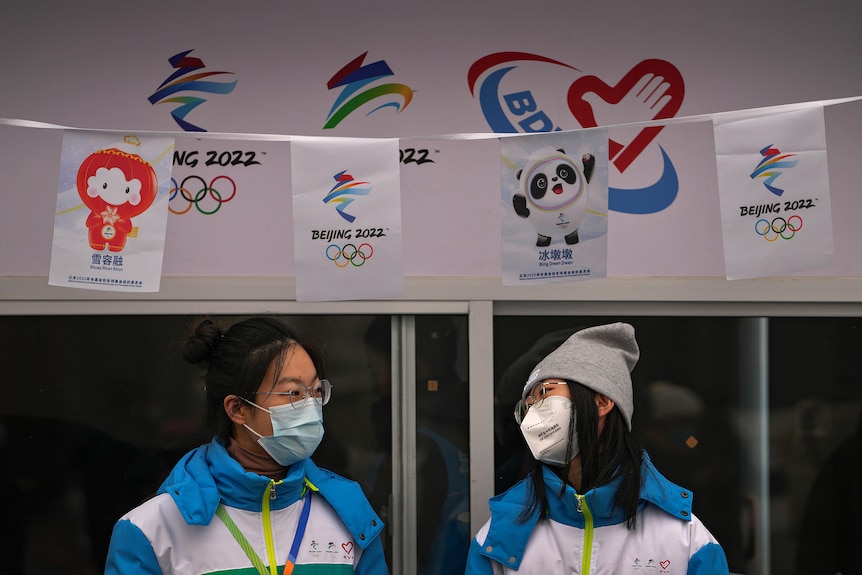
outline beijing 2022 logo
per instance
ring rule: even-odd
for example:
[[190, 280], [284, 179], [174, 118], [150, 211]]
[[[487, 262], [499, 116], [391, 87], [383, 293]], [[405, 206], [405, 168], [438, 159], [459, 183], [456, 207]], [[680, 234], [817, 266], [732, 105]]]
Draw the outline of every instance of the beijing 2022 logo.
[[774, 185], [777, 178], [782, 174], [784, 170], [793, 168], [797, 166], [799, 160], [795, 154], [782, 154], [778, 148], [771, 144], [763, 148], [759, 152], [763, 159], [758, 164], [754, 170], [750, 175], [751, 179], [762, 178], [764, 186], [772, 193], [779, 197], [783, 195], [784, 190]]
[[193, 49], [173, 55], [168, 61], [175, 70], [157, 89], [148, 99], [153, 104], [173, 103], [178, 105], [171, 112], [171, 116], [184, 131], [195, 132], [203, 132], [208, 131], [190, 122], [185, 119], [187, 114], [208, 100], [194, 93], [215, 94], [228, 94], [236, 87], [237, 80], [222, 82], [212, 81], [213, 76], [233, 75], [233, 72], [217, 71], [200, 71], [206, 67], [200, 58], [189, 56]]
[[370, 115], [383, 109], [393, 109], [398, 113], [409, 105], [413, 96], [413, 90], [408, 86], [400, 83], [379, 81], [395, 75], [388, 64], [382, 60], [363, 65], [367, 51], [347, 64], [329, 79], [327, 86], [329, 90], [342, 88], [327, 116], [324, 129], [334, 128], [357, 109], [371, 102], [380, 103], [365, 114]]
[[[780, 238], [786, 240], [793, 239], [803, 226], [803, 220], [799, 214], [787, 215], [787, 212], [815, 207], [815, 200], [808, 199], [784, 201], [784, 216], [778, 215], [769, 220], [765, 218], [759, 218], [754, 225], [755, 233], [769, 242], [773, 242]], [[799, 159], [796, 154], [788, 153], [782, 153], [777, 146], [771, 144], [760, 149], [759, 153], [762, 158], [749, 177], [753, 179], [761, 179], [764, 186], [768, 191], [778, 197], [782, 196], [785, 190], [776, 186], [776, 180], [786, 171], [794, 168], [799, 164]], [[754, 215], [758, 217], [764, 214], [777, 214], [782, 212], [781, 203], [767, 203], [741, 208], [742, 215]]]
[[[386, 237], [386, 230], [379, 228], [366, 228], [358, 227], [354, 229], [320, 229], [312, 230], [311, 240], [322, 240], [328, 242], [335, 240], [346, 240], [346, 244], [328, 243], [325, 249], [325, 257], [341, 269], [349, 265], [359, 267], [372, 257], [374, 250], [372, 238]], [[348, 212], [348, 208], [357, 198], [370, 195], [372, 188], [371, 182], [357, 180], [345, 170], [332, 175], [336, 183], [323, 198], [324, 203], [334, 205], [337, 212], [345, 221], [352, 223], [356, 221], [356, 216]]]
[[[563, 62], [539, 55], [522, 52], [500, 52], [487, 55], [474, 62], [468, 72], [468, 84], [471, 94], [478, 100], [487, 123], [496, 133], [536, 133], [598, 126], [592, 101], [607, 107], [622, 106], [638, 115], [637, 122], [673, 118], [680, 108], [685, 94], [684, 81], [678, 69], [667, 61], [656, 59], [643, 60], [630, 69], [616, 84], [609, 84], [596, 76], [583, 74], [581, 70]], [[615, 211], [636, 214], [647, 214], [662, 211], [672, 204], [679, 192], [679, 180], [673, 163], [664, 149], [659, 145], [663, 166], [658, 179], [642, 187], [629, 189], [609, 187], [608, 209]], [[627, 142], [609, 141], [609, 160], [621, 174], [629, 169], [637, 158], [651, 145], [662, 130], [662, 126], [646, 126]], [[547, 66], [564, 74], [576, 76], [566, 90], [565, 98], [551, 96], [543, 101], [535, 92], [550, 89], [536, 84], [535, 79], [527, 79], [521, 71]], [[565, 101], [567, 109], [551, 111], [542, 104], [552, 105], [552, 101]], [[549, 77], [547, 85], [554, 85]], [[569, 126], [573, 120], [578, 126]]]

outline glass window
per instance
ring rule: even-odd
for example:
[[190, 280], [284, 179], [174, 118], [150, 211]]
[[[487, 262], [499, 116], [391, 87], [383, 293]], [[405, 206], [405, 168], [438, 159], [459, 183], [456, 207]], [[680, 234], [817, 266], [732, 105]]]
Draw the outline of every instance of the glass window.
[[[187, 450], [211, 439], [205, 425], [203, 370], [182, 360], [179, 344], [194, 318], [178, 316], [73, 316], [65, 317], [0, 317], [0, 356], [6, 368], [5, 400], [0, 408], [0, 434], [3, 498], [10, 517], [23, 518], [23, 528], [10, 530], [16, 537], [4, 538], [4, 573], [52, 574], [57, 573], [102, 573], [112, 526], [121, 515], [152, 495], [175, 463]], [[325, 410], [325, 436], [313, 458], [319, 465], [360, 482], [367, 473], [376, 447], [371, 407], [377, 396], [362, 345], [367, 316], [301, 316], [282, 319], [323, 346], [327, 355], [327, 376], [333, 383], [333, 396]], [[215, 319], [225, 328], [245, 317], [223, 316]]]
[[180, 317], [6, 317], [0, 318], [0, 358], [4, 367], [4, 400], [0, 406], [0, 455], [3, 507], [15, 527], [5, 531], [14, 536], [2, 538], [5, 573], [51, 574], [56, 573], [101, 573], [113, 524], [125, 512], [151, 496], [181, 454], [204, 440], [203, 390], [196, 369], [183, 362], [176, 344], [188, 321]]
[[[0, 495], [9, 519], [23, 523], [3, 538], [4, 574], [101, 573], [113, 524], [126, 512], [153, 495], [176, 461], [188, 450], [210, 440], [206, 420], [202, 368], [184, 362], [179, 345], [197, 317], [173, 316], [67, 316], [59, 317], [0, 317], [0, 359], [5, 367], [5, 400], [0, 410]], [[415, 349], [403, 350], [415, 357], [417, 387], [415, 416], [418, 470], [417, 557], [422, 573], [449, 573], [445, 565], [432, 560], [465, 552], [469, 541], [469, 477], [466, 451], [468, 414], [466, 320], [464, 316], [418, 316], [416, 322]], [[313, 458], [317, 464], [360, 483], [377, 511], [388, 521], [384, 545], [391, 558], [393, 529], [389, 515], [392, 493], [391, 316], [348, 315], [324, 316], [301, 315], [281, 318], [325, 349], [328, 378], [333, 382], [332, 398], [324, 409], [325, 435]], [[248, 316], [215, 316], [224, 329]]]
[[[862, 387], [856, 359], [862, 336], [858, 318], [779, 317], [762, 320], [767, 344], [762, 350], [752, 344], [753, 319], [733, 317], [625, 317], [495, 316], [494, 321], [495, 490], [501, 492], [526, 474], [525, 446], [511, 413], [532, 366], [579, 327], [621, 320], [634, 324], [642, 356], [633, 374], [635, 398], [634, 431], [666, 477], [695, 491], [694, 510], [726, 548], [732, 571], [739, 573], [832, 573], [859, 570], [852, 550], [862, 534], [856, 519], [862, 509]], [[151, 495], [183, 452], [209, 440], [205, 422], [202, 370], [183, 361], [178, 346], [194, 317], [120, 316], [0, 317], [0, 357], [5, 367], [5, 400], [0, 408], [0, 498], [9, 518], [20, 518], [21, 529], [10, 529], [3, 540], [4, 574], [101, 573], [112, 524], [127, 511]], [[392, 389], [402, 378], [415, 384], [416, 521], [414, 546], [416, 566], [403, 571], [427, 574], [453, 572], [440, 558], [461, 558], [469, 542], [468, 369], [467, 316], [415, 316], [412, 349], [392, 338], [392, 315], [301, 315], [282, 318], [324, 346], [334, 396], [325, 409], [326, 435], [314, 458], [322, 466], [359, 482], [380, 514], [387, 517], [392, 507], [392, 475], [406, 463], [392, 458]], [[390, 555], [395, 527], [389, 520], [385, 544]], [[406, 357], [414, 377], [397, 375]], [[218, 316], [225, 327], [247, 316]], [[764, 366], [764, 386], [753, 366]]]
[[[862, 534], [858, 521], [862, 497], [860, 419], [862, 387], [856, 359], [862, 334], [855, 318], [771, 318], [764, 321], [768, 357], [759, 358], [751, 342], [751, 319], [719, 317], [499, 317], [495, 317], [495, 491], [501, 492], [526, 474], [529, 455], [511, 413], [532, 367], [576, 329], [615, 320], [634, 324], [642, 355], [633, 375], [635, 402], [633, 429], [662, 473], [675, 482], [694, 490], [694, 511], [725, 547], [733, 573], [818, 573], [859, 572], [853, 549]], [[749, 389], [761, 385], [752, 370], [759, 359], [766, 368], [767, 389]], [[751, 480], [761, 474], [769, 481], [764, 487]], [[769, 401], [763, 406], [756, 404], [760, 390]]]
[[532, 460], [512, 415], [512, 410], [533, 367], [578, 329], [615, 321], [626, 321], [634, 325], [641, 356], [632, 376], [634, 397], [633, 431], [645, 447], [659, 470], [669, 479], [695, 491], [695, 512], [724, 545], [733, 569], [741, 571], [744, 564], [738, 512], [728, 513], [733, 501], [738, 509], [742, 506], [739, 475], [740, 445], [734, 426], [736, 408], [739, 404], [737, 326], [734, 319], [717, 318], [499, 317], [495, 319], [496, 439], [496, 491], [501, 492], [526, 475]]
[[[471, 536], [469, 506], [469, 391], [467, 381], [467, 321], [465, 316], [420, 315], [415, 317], [414, 349], [405, 351], [401, 344], [395, 347], [413, 355], [415, 390], [416, 564], [406, 571], [431, 575], [463, 572]], [[378, 425], [378, 441], [381, 447], [375, 457], [376, 481], [369, 484], [372, 504], [391, 526], [392, 490], [391, 403], [392, 387], [399, 384], [392, 374], [392, 325], [390, 316], [377, 316], [368, 326], [365, 336], [366, 348], [379, 399], [374, 403], [372, 420]], [[391, 531], [388, 538], [387, 559], [393, 565]]]
[[862, 325], [856, 318], [776, 318], [769, 321], [770, 384], [769, 395], [769, 425], [770, 531], [772, 547], [772, 572], [777, 573], [813, 574], [858, 573], [861, 565], [856, 549], [862, 535], [859, 519], [862, 509], [862, 383], [857, 355], [862, 347]]

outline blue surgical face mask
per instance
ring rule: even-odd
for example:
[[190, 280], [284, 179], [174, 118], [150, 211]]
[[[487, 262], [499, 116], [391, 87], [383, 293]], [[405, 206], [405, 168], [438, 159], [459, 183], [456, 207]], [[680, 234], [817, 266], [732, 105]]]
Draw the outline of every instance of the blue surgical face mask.
[[288, 466], [296, 462], [311, 456], [319, 445], [325, 432], [322, 423], [322, 406], [313, 401], [308, 401], [302, 406], [296, 408], [288, 404], [273, 407], [269, 409], [259, 406], [251, 401], [245, 400], [249, 404], [270, 414], [273, 431], [272, 436], [262, 436], [244, 423], [244, 427], [259, 437], [258, 443], [276, 462], [283, 466]]

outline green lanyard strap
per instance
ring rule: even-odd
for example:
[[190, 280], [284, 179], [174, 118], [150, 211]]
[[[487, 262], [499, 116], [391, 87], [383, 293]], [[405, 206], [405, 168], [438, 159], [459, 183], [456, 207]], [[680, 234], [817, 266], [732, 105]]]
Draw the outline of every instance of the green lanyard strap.
[[[220, 502], [216, 510], [216, 514], [221, 520], [235, 539], [260, 575], [277, 575], [277, 565], [270, 565], [269, 570], [254, 550], [251, 545], [227, 512], [226, 508]], [[290, 573], [296, 558], [297, 551], [303, 537], [309, 516], [311, 499], [311, 491], [305, 496], [305, 500], [286, 566], [285, 573]]]
[[270, 575], [262, 561], [253, 549], [243, 534], [232, 519], [231, 519], [223, 505], [220, 502], [215, 513], [222, 521], [251, 561], [260, 575]]

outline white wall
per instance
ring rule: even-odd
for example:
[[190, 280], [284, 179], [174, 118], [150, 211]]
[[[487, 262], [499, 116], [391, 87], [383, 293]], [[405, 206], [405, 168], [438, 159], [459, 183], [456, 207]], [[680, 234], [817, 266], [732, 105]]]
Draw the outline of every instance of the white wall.
[[[0, 22], [0, 117], [33, 120], [89, 129], [180, 131], [170, 116], [173, 104], [152, 105], [147, 99], [172, 71], [166, 59], [186, 49], [204, 61], [207, 71], [231, 71], [238, 84], [229, 95], [210, 95], [186, 117], [211, 132], [404, 137], [401, 148], [427, 149], [434, 163], [402, 165], [405, 276], [471, 278], [496, 286], [500, 264], [499, 211], [499, 153], [495, 140], [435, 139], [439, 136], [491, 131], [477, 97], [468, 88], [467, 72], [478, 59], [500, 51], [520, 51], [552, 58], [569, 66], [522, 62], [508, 77], [504, 90], [530, 90], [553, 123], [566, 130], [581, 127], [565, 105], [565, 91], [574, 79], [591, 74], [612, 85], [641, 60], [660, 59], [675, 65], [685, 81], [684, 98], [676, 117], [815, 100], [862, 95], [857, 59], [862, 43], [855, 27], [862, 9], [853, 3], [829, 2], [816, 7], [798, 0], [769, 8], [738, 0], [722, 3], [616, 1], [596, 4], [542, 0], [528, 4], [495, 1], [441, 2], [420, 6], [405, 2], [333, 3], [236, 2], [178, 3], [159, 0], [141, 6], [103, 1], [67, 3], [15, 3]], [[196, 140], [188, 136], [177, 139], [177, 148], [254, 151], [263, 164], [247, 168], [175, 167], [175, 176], [229, 174], [239, 183], [237, 197], [214, 216], [170, 214], [163, 274], [170, 277], [290, 278], [293, 274], [288, 148], [285, 142]], [[667, 209], [652, 215], [610, 214], [608, 273], [611, 278], [706, 278], [724, 284], [723, 257], [711, 133], [708, 123], [667, 127], [626, 173], [610, 173], [611, 187], [636, 187], [656, 176], [660, 145], [673, 160], [681, 180], [677, 200]], [[0, 277], [47, 277], [59, 167], [61, 131], [0, 126]], [[798, 276], [862, 278], [862, 259], [856, 254], [862, 233], [853, 216], [862, 210], [856, 180], [862, 103], [828, 107], [826, 114], [836, 256], [833, 265]], [[363, 107], [330, 131], [322, 127], [339, 90], [328, 90], [325, 83], [344, 65], [367, 50], [366, 64], [383, 59], [395, 74], [386, 81], [406, 84], [413, 92], [413, 101], [399, 113], [385, 109], [367, 116]], [[618, 124], [646, 119], [637, 109], [595, 105], [599, 123]], [[518, 291], [502, 290], [505, 297], [521, 298]], [[619, 130], [611, 135], [624, 139], [630, 131]]]

